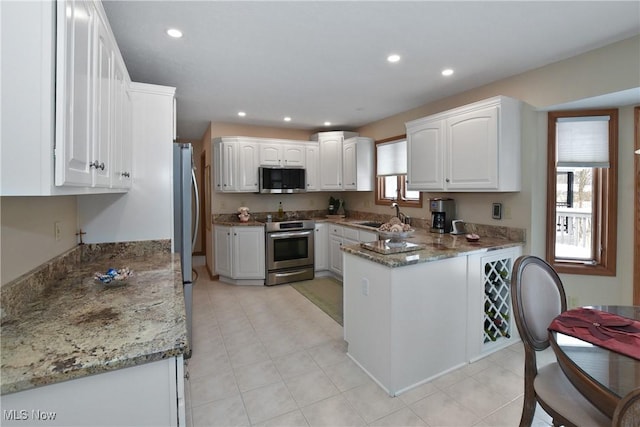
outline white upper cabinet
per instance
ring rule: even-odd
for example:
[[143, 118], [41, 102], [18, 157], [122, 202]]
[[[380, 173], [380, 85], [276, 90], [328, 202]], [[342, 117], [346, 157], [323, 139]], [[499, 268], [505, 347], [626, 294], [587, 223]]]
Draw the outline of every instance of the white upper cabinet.
[[119, 99], [129, 83], [130, 79], [100, 2], [67, 0], [55, 2], [0, 2], [3, 58], [2, 63], [3, 112], [0, 195], [36, 195], [84, 194], [126, 191], [131, 181], [117, 179], [118, 162], [132, 163], [127, 154], [131, 147], [115, 147], [121, 139], [130, 144], [129, 131], [121, 126], [131, 126], [126, 97]]
[[317, 142], [310, 142], [305, 145], [305, 159], [306, 183], [307, 191], [320, 191], [319, 180], [319, 147]]
[[343, 143], [343, 190], [368, 191], [374, 191], [374, 143], [372, 139], [364, 137], [353, 137], [346, 139]]
[[406, 123], [408, 148], [408, 189], [426, 191], [479, 191], [484, 192], [519, 191], [521, 186], [520, 157], [520, 118], [521, 102], [515, 99], [499, 96], [410, 122]]
[[266, 139], [264, 140], [259, 140], [260, 148], [259, 162], [260, 166], [277, 167], [305, 167], [305, 144], [284, 140], [272, 140]]
[[412, 126], [410, 131], [407, 129], [407, 138], [408, 142], [407, 147], [407, 186], [409, 190], [443, 190], [444, 176], [444, 125], [441, 119], [423, 121]]
[[259, 192], [259, 175], [258, 177], [259, 154], [258, 150], [259, 144], [254, 141], [249, 140], [247, 141], [238, 141], [237, 154], [238, 159], [237, 166], [237, 191], [248, 192]]
[[237, 141], [234, 139], [220, 138], [216, 138], [213, 143], [213, 153], [214, 175], [215, 179], [214, 186], [215, 190], [221, 192], [233, 192], [237, 191], [237, 172], [238, 168], [237, 163]]
[[326, 132], [319, 134], [318, 139], [320, 154], [320, 190], [343, 190], [343, 168], [342, 170], [343, 143], [344, 137], [342, 132]]

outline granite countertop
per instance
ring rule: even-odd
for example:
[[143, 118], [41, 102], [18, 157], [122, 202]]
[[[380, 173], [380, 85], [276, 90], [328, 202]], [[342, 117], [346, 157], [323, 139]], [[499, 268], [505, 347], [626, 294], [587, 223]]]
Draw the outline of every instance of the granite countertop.
[[478, 242], [468, 242], [464, 235], [438, 234], [417, 228], [413, 235], [407, 238], [406, 241], [420, 246], [417, 250], [406, 252], [384, 254], [364, 248], [361, 244], [355, 245], [344, 245], [340, 248], [346, 252], [392, 268], [434, 261], [442, 259], [482, 252], [520, 246], [524, 245], [524, 240], [513, 240], [501, 237], [482, 236]]
[[[75, 261], [59, 279], [49, 279], [44, 287], [16, 306], [3, 298], [3, 315], [1, 325], [1, 394], [13, 393], [31, 388], [180, 355], [188, 351], [185, 311], [179, 256], [165, 249], [158, 251], [138, 251], [116, 254], [110, 251], [97, 251], [90, 260]], [[111, 267], [116, 268], [129, 267], [134, 273], [126, 285], [110, 286], [94, 280], [94, 272], [104, 272]], [[42, 271], [34, 271], [35, 275], [43, 275]], [[31, 286], [21, 284], [25, 289]], [[52, 270], [50, 265], [44, 269]]]

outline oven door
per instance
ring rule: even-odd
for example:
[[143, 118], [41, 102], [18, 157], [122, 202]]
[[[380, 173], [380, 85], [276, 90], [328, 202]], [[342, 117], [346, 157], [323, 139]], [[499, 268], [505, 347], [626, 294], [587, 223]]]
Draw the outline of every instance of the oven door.
[[314, 230], [300, 230], [298, 231], [272, 232], [266, 234], [266, 251], [267, 255], [266, 264], [267, 270], [271, 270], [303, 266], [314, 265]]

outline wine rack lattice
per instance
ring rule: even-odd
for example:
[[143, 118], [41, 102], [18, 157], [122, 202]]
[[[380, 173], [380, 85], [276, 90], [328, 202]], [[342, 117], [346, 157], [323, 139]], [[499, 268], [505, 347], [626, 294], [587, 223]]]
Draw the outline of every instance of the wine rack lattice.
[[484, 274], [483, 278], [484, 288], [484, 344], [494, 342], [503, 338], [510, 338], [510, 321], [511, 309], [510, 286], [511, 258], [507, 258], [486, 262], [484, 265]]

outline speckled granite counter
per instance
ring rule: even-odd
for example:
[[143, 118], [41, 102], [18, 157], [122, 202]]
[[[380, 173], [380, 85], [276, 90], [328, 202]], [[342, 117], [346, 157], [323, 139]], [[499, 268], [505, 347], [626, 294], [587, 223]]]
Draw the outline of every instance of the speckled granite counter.
[[[162, 241], [80, 246], [20, 278], [2, 287], [1, 351], [0, 394], [13, 393], [31, 388], [171, 357], [186, 353], [188, 349], [184, 301], [179, 256], [170, 252], [170, 241]], [[127, 285], [110, 287], [94, 280], [94, 272], [104, 272], [110, 267], [117, 268], [128, 267], [135, 273]]]
[[388, 254], [382, 254], [364, 248], [360, 245], [354, 245], [342, 246], [341, 250], [392, 268], [427, 262], [464, 255], [468, 255], [477, 252], [484, 252], [524, 245], [524, 237], [520, 237], [517, 232], [512, 238], [483, 236], [478, 242], [468, 242], [464, 235], [436, 234], [418, 228], [413, 235], [405, 241], [425, 245], [424, 249], [407, 252]]

